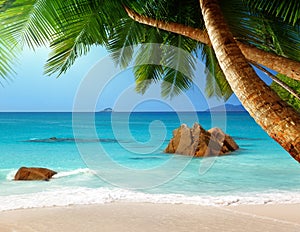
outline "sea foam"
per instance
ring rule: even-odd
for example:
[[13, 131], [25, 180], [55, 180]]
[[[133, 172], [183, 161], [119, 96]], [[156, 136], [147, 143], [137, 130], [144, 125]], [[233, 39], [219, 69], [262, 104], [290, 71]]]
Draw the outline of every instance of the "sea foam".
[[[81, 175], [87, 174], [91, 175], [95, 175], [96, 173], [96, 172], [88, 168], [80, 168], [76, 169], [67, 171], [59, 171], [55, 176], [54, 174], [53, 179], [56, 179], [70, 176]], [[14, 170], [10, 170], [6, 176], [6, 180], [13, 180], [15, 175], [17, 171], [17, 169], [12, 169]]]
[[[22, 193], [0, 196], [0, 211], [31, 208], [60, 206], [79, 205], [102, 204], [114, 202], [131, 202], [154, 203], [179, 204], [190, 204], [195, 205], [218, 206], [252, 204], [279, 204], [300, 203], [300, 191], [272, 191], [266, 192], [232, 193], [232, 195], [214, 196], [207, 194], [196, 195], [176, 194], [156, 194], [139, 191], [135, 191], [118, 188], [99, 187], [97, 188], [72, 186], [68, 187], [63, 187], [55, 184], [59, 182], [53, 182], [54, 186], [34, 193]], [[68, 177], [85, 176], [92, 176], [96, 175], [95, 171], [88, 168], [77, 168], [79, 169], [61, 171], [53, 177], [58, 181]], [[17, 170], [7, 170], [6, 180], [12, 181]]]
[[296, 193], [286, 192], [253, 194], [226, 196], [188, 196], [180, 194], [153, 194], [115, 188], [114, 189], [102, 187], [93, 189], [93, 188], [78, 187], [74, 188], [68, 187], [54, 190], [35, 193], [4, 196], [0, 196], [0, 211], [31, 208], [60, 206], [79, 205], [104, 204], [114, 202], [126, 202], [149, 203], [185, 204], [215, 206], [237, 205], [244, 204], [279, 204], [300, 203], [300, 192]]
[[59, 178], [71, 176], [85, 174], [96, 175], [96, 172], [88, 168], [81, 168], [77, 169], [68, 171], [64, 171], [60, 172], [53, 176], [54, 179]]
[[10, 171], [9, 171], [7, 175], [6, 176], [6, 180], [10, 180], [9, 181], [14, 179], [14, 177], [17, 171], [18, 170], [14, 169]]

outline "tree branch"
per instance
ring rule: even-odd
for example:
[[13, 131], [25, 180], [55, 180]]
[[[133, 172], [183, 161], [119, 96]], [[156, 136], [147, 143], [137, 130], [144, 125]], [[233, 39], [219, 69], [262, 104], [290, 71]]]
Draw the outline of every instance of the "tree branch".
[[203, 43], [206, 44], [210, 45], [210, 40], [206, 32], [200, 29], [191, 27], [185, 25], [172, 22], [166, 22], [158, 20], [141, 15], [130, 9], [125, 6], [124, 7], [129, 17], [138, 22], [142, 24], [143, 24], [159, 28], [160, 29], [182, 35]]
[[296, 91], [289, 86], [284, 82], [282, 81], [270, 72], [264, 68], [259, 65], [258, 63], [252, 62], [250, 63], [255, 66], [255, 67], [263, 72], [267, 75], [275, 82], [291, 94], [298, 100], [300, 101], [300, 97]]
[[[276, 54], [264, 51], [257, 48], [243, 43], [236, 40], [237, 44], [244, 55], [250, 62], [254, 63], [258, 63], [262, 65], [275, 71], [285, 75], [293, 79], [300, 81], [300, 62], [295, 61], [285, 57], [280, 56]], [[158, 20], [141, 15], [125, 6], [124, 7], [128, 15], [128, 16], [139, 23], [151, 26], [170, 32], [186, 36], [197, 41], [211, 46], [211, 43], [206, 31], [181, 24], [172, 22], [166, 22]]]

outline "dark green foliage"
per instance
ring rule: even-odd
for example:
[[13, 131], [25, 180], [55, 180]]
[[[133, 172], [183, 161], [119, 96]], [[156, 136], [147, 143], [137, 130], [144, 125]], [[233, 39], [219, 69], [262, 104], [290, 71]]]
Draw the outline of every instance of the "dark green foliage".
[[[281, 99], [285, 101], [292, 106], [298, 111], [300, 112], [300, 101], [293, 96], [287, 91], [276, 83], [274, 82], [271, 84], [271, 88], [277, 92]], [[278, 74], [277, 77], [284, 82], [293, 89], [300, 95], [300, 81], [293, 80], [281, 74]]]
[[[235, 38], [244, 43], [248, 43], [257, 47], [260, 49], [288, 57], [292, 59], [300, 61], [300, 36], [299, 25], [293, 25], [286, 22], [280, 17], [276, 17], [260, 10], [255, 10], [255, 8], [251, 8], [252, 4], [258, 2], [267, 3], [262, 5], [266, 7], [270, 6], [269, 2], [279, 2], [275, 0], [270, 1], [258, 0], [248, 1], [232, 0], [222, 0], [220, 2], [225, 17]], [[294, 1], [281, 1], [288, 5]], [[249, 4], [245, 4], [247, 1]]]
[[273, 16], [274, 17], [279, 18], [288, 23], [294, 25], [298, 24], [299, 26], [300, 18], [300, 1], [298, 0], [291, 0], [287, 1], [279, 0], [244, 0], [249, 6], [252, 11], [256, 12], [258, 11], [265, 15]]

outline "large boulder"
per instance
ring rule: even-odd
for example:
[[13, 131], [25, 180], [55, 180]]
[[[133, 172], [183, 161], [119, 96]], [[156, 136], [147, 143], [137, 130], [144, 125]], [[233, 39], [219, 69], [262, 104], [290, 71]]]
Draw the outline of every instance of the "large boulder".
[[41, 168], [31, 167], [29, 168], [25, 167], [21, 167], [17, 172], [15, 175], [14, 180], [49, 180], [54, 175], [58, 173], [54, 171], [46, 168]]
[[237, 150], [239, 147], [231, 137], [223, 132], [220, 128], [213, 128], [207, 131], [203, 128], [196, 122], [193, 127], [189, 128], [186, 124], [183, 124], [178, 128], [173, 131], [173, 136], [164, 152], [169, 153], [173, 153], [197, 157], [214, 156], [228, 154], [233, 151]]

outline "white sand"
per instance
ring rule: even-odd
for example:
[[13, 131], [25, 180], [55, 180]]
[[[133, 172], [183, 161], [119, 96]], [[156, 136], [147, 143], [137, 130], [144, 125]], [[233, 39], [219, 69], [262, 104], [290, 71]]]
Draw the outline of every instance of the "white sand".
[[109, 203], [111, 204], [97, 205], [43, 208], [19, 210], [0, 212], [0, 232], [47, 232], [51, 231], [56, 232], [80, 232], [84, 231], [91, 232], [102, 231], [100, 232], [110, 231], [123, 232], [127, 231], [134, 232], [149, 231], [153, 232], [162, 231], [181, 231], [192, 232], [196, 231], [223, 232], [242, 232], [240, 231], [263, 232], [269, 231], [276, 232], [300, 232], [300, 205], [269, 205], [247, 206], [207, 207], [207, 206], [159, 204], [137, 203]]

